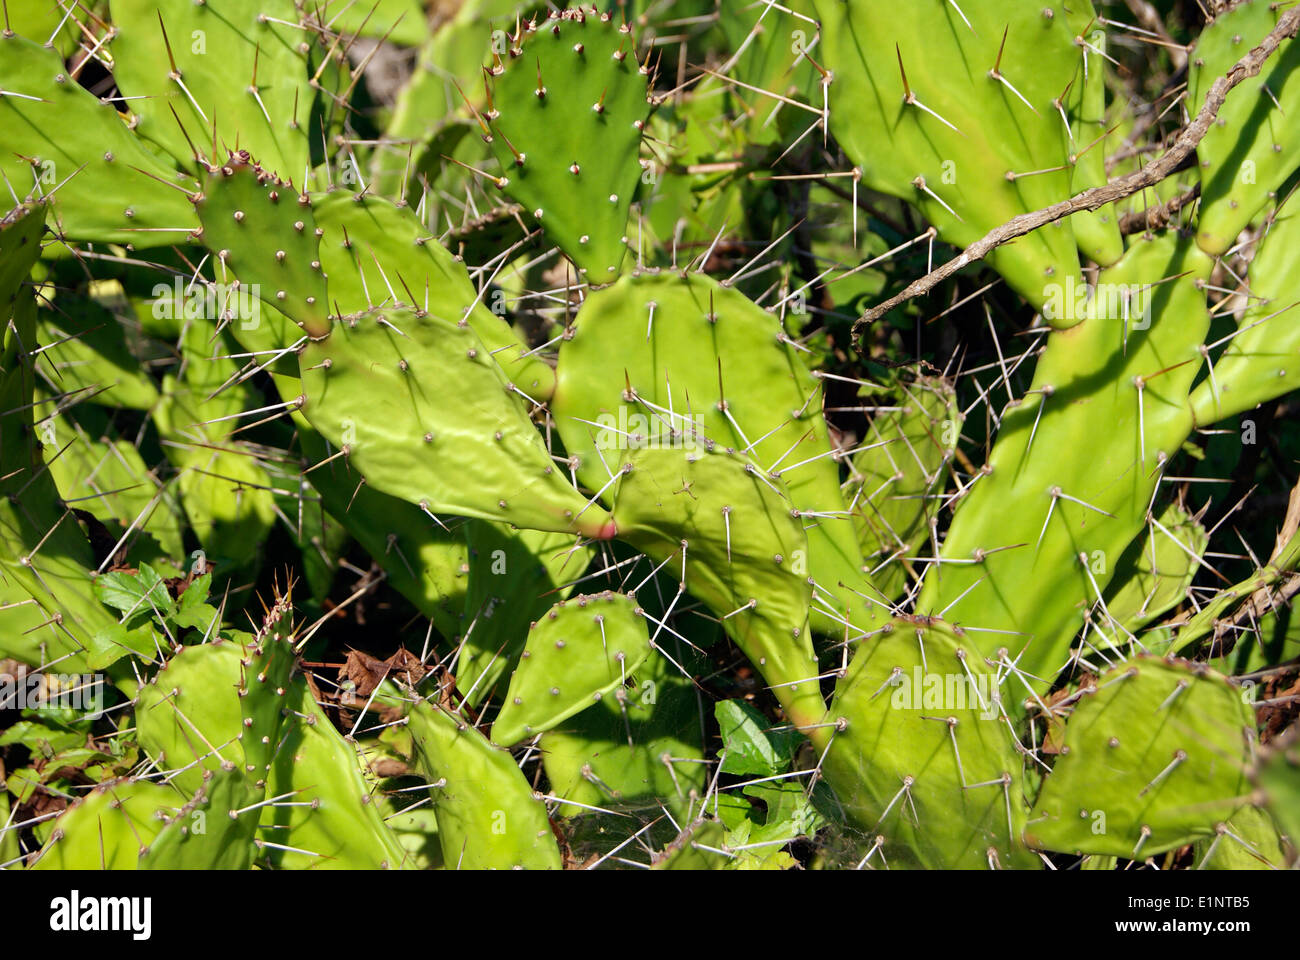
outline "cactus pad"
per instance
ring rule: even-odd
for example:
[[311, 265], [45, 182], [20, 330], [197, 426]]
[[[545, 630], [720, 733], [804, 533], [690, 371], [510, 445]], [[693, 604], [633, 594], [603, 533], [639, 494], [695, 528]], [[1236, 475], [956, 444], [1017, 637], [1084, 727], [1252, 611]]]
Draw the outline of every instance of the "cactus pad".
[[[1082, 53], [1067, 23], [1066, 3], [1008, 4], [973, 0], [961, 4], [962, 13], [940, 0], [891, 5], [868, 0], [817, 0], [825, 65], [834, 78], [829, 87], [830, 126], [846, 153], [861, 170], [864, 185], [915, 203], [948, 243], [964, 247], [1015, 216], [1069, 197], [1071, 176], [1067, 156], [1067, 129], [1055, 103], [1068, 91]], [[1042, 304], [1045, 286], [1080, 274], [1069, 224], [1058, 222], [994, 252], [988, 260], [1030, 303]], [[1070, 326], [1070, 318], [1060, 318], [1054, 325]]]
[[[1197, 149], [1202, 185], [1197, 240], [1203, 249], [1214, 255], [1224, 254], [1293, 172], [1295, 155], [1300, 148], [1300, 131], [1290, 119], [1300, 108], [1300, 44], [1293, 39], [1284, 39], [1276, 55], [1258, 75], [1232, 89]], [[1200, 108], [1212, 83], [1225, 74], [1273, 29], [1286, 9], [1267, 0], [1249, 0], [1215, 18], [1199, 36], [1189, 58], [1188, 109], [1194, 113]]]
[[[306, 459], [305, 476], [320, 497], [324, 509], [347, 529], [385, 569], [389, 583], [427, 616], [431, 617], [440, 633], [452, 637], [459, 628], [465, 601], [468, 566], [468, 551], [463, 526], [450, 519], [441, 524], [431, 523], [418, 506], [370, 487], [363, 478], [344, 458], [329, 459], [336, 453], [296, 410], [293, 415]], [[280, 386], [282, 393], [297, 387]]]
[[1154, 620], [1183, 601], [1201, 565], [1199, 559], [1208, 547], [1208, 536], [1203, 526], [1177, 504], [1169, 504], [1159, 517], [1160, 527], [1150, 526], [1144, 535], [1135, 540], [1121, 557], [1106, 599], [1107, 619], [1131, 633]]
[[626, 686], [632, 673], [652, 654], [646, 625], [632, 597], [610, 593], [601, 595], [580, 596], [556, 605], [530, 629], [527, 644], [512, 677], [501, 709], [490, 732], [492, 741], [507, 746], [552, 728]]
[[[197, 189], [193, 181], [161, 161], [140, 143], [110, 104], [100, 101], [69, 77], [58, 53], [17, 36], [0, 37], [0, 126], [5, 132], [5, 149], [0, 155], [0, 170], [13, 189], [25, 194], [57, 191], [52, 222], [57, 232], [70, 239], [126, 244], [144, 248], [183, 242], [199, 224], [185, 195]], [[76, 137], [53, 136], [56, 130], [77, 130]]]
[[783, 492], [737, 455], [720, 452], [691, 452], [662, 448], [636, 450], [624, 464], [612, 497], [620, 537], [649, 555], [722, 620], [728, 634], [765, 679], [795, 724], [818, 724], [825, 709], [816, 681], [817, 667], [806, 620], [812, 589], [808, 578], [793, 570], [799, 550], [806, 550], [806, 537]]
[[841, 724], [826, 754], [823, 772], [853, 823], [863, 831], [865, 862], [877, 868], [906, 866], [987, 868], [1023, 865], [1027, 856], [1019, 837], [1026, 817], [1020, 775], [1021, 762], [998, 708], [998, 681], [960, 632], [938, 621], [899, 620], [885, 634], [863, 641], [838, 686], [829, 716]]
[[642, 133], [648, 113], [646, 77], [640, 67], [636, 44], [626, 23], [618, 24], [594, 8], [575, 7], [540, 21], [527, 21], [510, 40], [508, 52], [490, 70], [492, 77], [485, 132], [502, 167], [497, 184], [529, 211], [554, 242], [597, 284], [613, 280], [626, 250], [625, 233], [629, 208], [641, 174], [638, 157]]
[[320, 260], [320, 234], [313, 218], [309, 196], [252, 162], [248, 152], [232, 155], [224, 165], [214, 168], [204, 180], [203, 195], [195, 202], [203, 227], [203, 239], [218, 262], [218, 282], [230, 283], [233, 278], [223, 275], [227, 267], [241, 283], [252, 285], [254, 294], [270, 307], [255, 318], [236, 317], [230, 327], [252, 351], [283, 349], [302, 337], [287, 324], [286, 317], [300, 325], [309, 336], [325, 336], [330, 330], [328, 294]]
[[459, 624], [460, 644], [456, 673], [458, 690], [470, 706], [476, 706], [491, 696], [500, 696], [499, 682], [514, 669], [526, 644], [529, 625], [544, 614], [556, 600], [566, 598], [589, 561], [591, 550], [569, 535], [525, 529], [515, 530], [504, 524], [478, 520], [467, 521], [463, 532], [468, 552], [465, 564], [467, 582]]
[[263, 791], [254, 788], [238, 769], [232, 766], [216, 771], [205, 771], [203, 783], [190, 801], [168, 819], [139, 861], [140, 869], [221, 869], [236, 870], [249, 869], [254, 849], [253, 840], [258, 824], [257, 804]]
[[614, 533], [602, 508], [585, 500], [555, 468], [518, 395], [468, 324], [409, 308], [373, 311], [341, 319], [327, 339], [307, 345], [302, 356], [303, 414], [335, 447], [349, 449], [349, 459], [375, 488], [429, 510], [503, 521], [539, 530], [574, 531], [606, 539]]
[[945, 468], [956, 446], [961, 422], [952, 385], [939, 378], [922, 378], [910, 384], [902, 384], [894, 401], [899, 409], [882, 412], [870, 420], [864, 448], [854, 456], [845, 494], [873, 585], [886, 598], [898, 597], [907, 582], [905, 558], [914, 557], [931, 536], [930, 519], [936, 515], [937, 501], [945, 489]]
[[331, 306], [348, 314], [374, 306], [414, 298], [413, 306], [454, 320], [466, 319], [510, 380], [536, 401], [549, 399], [554, 389], [554, 371], [535, 354], [526, 357], [527, 347], [504, 319], [485, 307], [462, 264], [431, 236], [410, 209], [379, 198], [335, 191], [313, 198], [315, 221], [324, 231], [320, 256], [329, 281]]
[[[1169, 235], [1137, 241], [1118, 264], [1101, 273], [1098, 289], [1110, 292], [1093, 300], [1089, 317], [1072, 329], [1053, 333], [1035, 371], [1032, 387], [1006, 414], [984, 476], [976, 479], [944, 542], [939, 563], [929, 568], [917, 607], [923, 612], [946, 610], [945, 618], [972, 631], [975, 645], [989, 655], [1002, 646], [1026, 647], [1018, 669], [1047, 681], [1069, 661], [1068, 645], [1107, 583], [1123, 550], [1143, 530], [1161, 464], [1177, 452], [1193, 426], [1187, 394], [1200, 366], [1200, 346], [1210, 322], [1196, 277], [1208, 277], [1211, 262], [1192, 242]], [[1142, 316], [1114, 310], [1126, 289], [1145, 299]], [[976, 581], [985, 581], [985, 590], [961, 596]], [[1013, 515], [1004, 510], [1008, 502], [1025, 505]]]
[[[634, 676], [635, 685], [620, 697], [618, 691], [543, 734], [540, 742], [543, 764], [553, 793], [575, 803], [561, 805], [557, 812], [565, 816], [582, 815], [587, 807], [609, 808], [621, 805], [650, 805], [665, 801], [674, 812], [687, 811], [705, 791], [708, 769], [702, 761], [702, 721], [695, 684], [665, 656], [653, 652]], [[685, 666], [684, 643], [670, 652], [676, 663]]]
[[447, 713], [426, 701], [410, 706], [407, 715], [414, 746], [416, 768], [430, 783], [445, 781], [432, 791], [444, 864], [447, 869], [559, 869], [562, 863], [543, 803], [537, 798], [509, 753], [493, 745], [463, 719]]
[[164, 817], [175, 816], [185, 802], [181, 794], [171, 787], [143, 780], [121, 780], [100, 785], [73, 804], [55, 820], [51, 837], [35, 864], [36, 869], [69, 870], [124, 870], [135, 869], [141, 855], [164, 827]]
[[822, 405], [822, 386], [807, 368], [777, 319], [736, 290], [704, 276], [665, 274], [622, 278], [614, 286], [590, 294], [577, 316], [572, 336], [561, 346], [553, 411], [568, 452], [580, 459], [579, 476], [596, 489], [638, 448], [663, 447], [689, 451], [715, 444], [738, 451], [771, 476], [781, 478], [809, 538], [806, 555], [791, 557], [792, 564], [813, 579], [836, 616], [825, 616], [822, 603], [814, 607], [814, 627], [838, 636], [851, 609], [856, 623], [870, 622], [874, 615], [849, 587], [862, 586], [862, 563], [839, 485], [839, 462], [834, 458]]
[[1283, 207], [1266, 232], [1252, 263], [1250, 288], [1254, 297], [1240, 317], [1237, 331], [1214, 363], [1213, 374], [1198, 385], [1191, 398], [1198, 424], [1209, 424], [1246, 411], [1300, 387], [1300, 317], [1295, 313], [1300, 295], [1300, 207]]
[[1026, 835], [1035, 846], [1062, 851], [1120, 856], [1140, 860], [1214, 833], [1215, 824], [1226, 820], [1249, 799], [1246, 771], [1254, 738], [1254, 717], [1240, 690], [1201, 665], [1141, 656], [1101, 675], [1084, 693], [1067, 720], [1060, 755], [1034, 807]]
[[300, 181], [309, 166], [308, 123], [315, 97], [309, 76], [298, 12], [291, 0], [226, 0], [218, 8], [208, 3], [152, 3], [139, 0], [113, 0], [112, 14], [115, 33], [109, 46], [114, 56], [114, 76], [135, 112], [139, 134], [170, 153], [182, 165], [195, 168], [194, 145], [218, 144], [249, 151], [282, 179]]

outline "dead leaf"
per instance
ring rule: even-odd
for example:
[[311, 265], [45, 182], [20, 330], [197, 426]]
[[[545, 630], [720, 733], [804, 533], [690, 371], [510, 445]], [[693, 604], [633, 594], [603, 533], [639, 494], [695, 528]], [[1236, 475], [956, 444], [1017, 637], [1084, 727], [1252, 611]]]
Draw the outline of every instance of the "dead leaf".
[[354, 648], [348, 652], [342, 674], [342, 681], [351, 681], [354, 686], [353, 696], [367, 700], [377, 687], [391, 674], [399, 675], [409, 686], [414, 686], [428, 671], [416, 656], [402, 647], [386, 660], [380, 660]]

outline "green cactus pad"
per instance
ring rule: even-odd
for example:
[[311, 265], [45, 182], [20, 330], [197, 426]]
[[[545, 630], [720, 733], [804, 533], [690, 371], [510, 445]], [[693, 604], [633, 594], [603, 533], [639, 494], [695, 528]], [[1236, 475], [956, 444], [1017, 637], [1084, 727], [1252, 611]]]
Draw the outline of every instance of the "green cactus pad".
[[326, 17], [331, 27], [341, 33], [386, 40], [394, 44], [404, 46], [417, 46], [428, 37], [428, 24], [425, 12], [418, 0], [379, 0], [369, 5], [355, 4], [349, 5]]
[[1260, 299], [1252, 300], [1238, 321], [1238, 331], [1214, 363], [1212, 376], [1199, 383], [1191, 398], [1197, 423], [1205, 425], [1248, 410], [1300, 387], [1300, 316], [1296, 312], [1300, 297], [1300, 208], [1294, 205], [1282, 209], [1262, 240], [1250, 269], [1250, 293]]
[[[1106, 148], [1108, 141], [1106, 104], [1107, 56], [1107, 33], [1096, 19], [1091, 3], [1065, 6], [1071, 28], [1086, 41], [1081, 48], [1074, 79], [1065, 105], [1070, 116], [1069, 155], [1073, 160], [1070, 170], [1070, 191], [1075, 194], [1091, 188], [1105, 186], [1109, 179], [1106, 163]], [[1119, 227], [1118, 212], [1113, 202], [1093, 211], [1081, 211], [1069, 219], [1079, 249], [1088, 257], [1102, 266], [1109, 266], [1118, 261], [1125, 251]]]
[[182, 165], [197, 169], [193, 149], [206, 150], [210, 144], [249, 151], [282, 179], [300, 182], [309, 164], [308, 122], [315, 98], [306, 57], [300, 46], [305, 35], [297, 26], [300, 15], [291, 0], [225, 0], [218, 9], [208, 3], [153, 3], [140, 0], [113, 0], [111, 14], [115, 30], [109, 47], [113, 55], [113, 74], [137, 119], [137, 133], [167, 151]]
[[53, 368], [55, 381], [62, 391], [93, 390], [96, 404], [143, 410], [150, 410], [158, 400], [158, 390], [153, 380], [141, 368], [141, 361], [129, 349], [120, 320], [93, 299], [59, 295], [55, 300], [57, 311], [44, 313], [39, 324], [39, 336], [46, 349], [48, 369]]
[[1254, 717], [1240, 690], [1202, 665], [1141, 656], [1102, 674], [1075, 705], [1066, 723], [1061, 751], [1032, 812], [1025, 837], [1040, 849], [1119, 856], [1141, 860], [1215, 833], [1215, 828], [1248, 800], [1247, 767], [1254, 738]]
[[[561, 805], [556, 813], [568, 817], [583, 815], [588, 807], [608, 808], [623, 805], [651, 806], [665, 801], [675, 816], [687, 813], [705, 791], [709, 770], [702, 760], [702, 721], [696, 687], [667, 657], [654, 652], [634, 675], [635, 686], [623, 696], [603, 697], [601, 701], [543, 734], [540, 743], [544, 768], [553, 794], [575, 802]], [[684, 667], [684, 643], [669, 654]]]
[[552, 728], [627, 685], [630, 676], [652, 653], [646, 625], [633, 598], [620, 594], [581, 596], [557, 604], [530, 629], [526, 646], [513, 673], [502, 706], [491, 730], [492, 741], [505, 747]]
[[266, 792], [269, 797], [283, 797], [288, 805], [269, 806], [264, 814], [259, 842], [270, 865], [280, 869], [396, 869], [406, 867], [409, 858], [396, 834], [385, 824], [383, 811], [373, 795], [375, 785], [362, 776], [356, 747], [336, 730], [301, 677], [293, 681], [286, 701], [291, 714], [275, 752]]
[[233, 765], [259, 787], [264, 786], [268, 768], [280, 742], [285, 710], [294, 702], [289, 687], [295, 658], [287, 636], [281, 633], [281, 618], [289, 615], [289, 607], [278, 603], [267, 616], [266, 626], [243, 647], [221, 639], [191, 647], [180, 647], [137, 697], [137, 723], [141, 745], [171, 773], [169, 780], [192, 795], [200, 790], [205, 775]]
[[[5, 149], [0, 155], [0, 172], [19, 193], [54, 194], [53, 229], [67, 239], [125, 244], [141, 248], [183, 243], [199, 223], [186, 196], [197, 188], [192, 180], [159, 160], [155, 154], [143, 146], [110, 104], [99, 100], [70, 77], [58, 53], [17, 36], [0, 36], [0, 128], [5, 131]], [[55, 136], [56, 131], [77, 130], [76, 137]]]
[[431, 791], [444, 863], [447, 869], [561, 869], [561, 856], [543, 804], [535, 795], [510, 753], [494, 746], [466, 721], [422, 700], [412, 706], [404, 702], [415, 753], [415, 769], [431, 783], [445, 781], [444, 785]]
[[36, 304], [32, 288], [19, 285], [39, 253], [38, 239], [43, 229], [44, 205], [21, 208], [0, 220], [0, 290], [8, 288], [7, 298], [0, 305], [7, 315], [0, 350], [0, 655], [34, 665], [58, 661], [66, 671], [85, 671], [95, 636], [117, 627], [116, 619], [94, 596], [89, 573], [96, 565], [91, 546], [59, 493], [47, 466], [35, 425]]
[[241, 744], [244, 760], [243, 773], [260, 788], [264, 786], [279, 744], [288, 708], [289, 688], [298, 663], [293, 644], [293, 607], [290, 597], [277, 598], [266, 614], [254, 639], [246, 648], [241, 659], [242, 675], [238, 690], [243, 726]]
[[[170, 781], [192, 798], [203, 786], [206, 775], [232, 765], [244, 773], [247, 761], [241, 741], [275, 720], [274, 713], [288, 709], [278, 739], [268, 744], [257, 743], [249, 756], [255, 761], [269, 750], [271, 769], [265, 788], [266, 796], [282, 798], [293, 805], [263, 807], [260, 840], [278, 846], [264, 846], [265, 855], [277, 868], [318, 867], [365, 869], [401, 866], [405, 859], [400, 845], [385, 825], [360, 772], [356, 752], [333, 727], [301, 678], [293, 680], [283, 696], [273, 688], [240, 697], [239, 690], [251, 679], [251, 686], [263, 686], [247, 675], [243, 661], [253, 649], [221, 640], [177, 651], [151, 683], [140, 689], [135, 710], [141, 746], [158, 762]], [[255, 726], [245, 727], [245, 701], [256, 698], [248, 707]], [[252, 780], [260, 776], [256, 769], [243, 775]]]
[[1197, 869], [1224, 870], [1275, 870], [1285, 868], [1287, 860], [1277, 825], [1267, 811], [1250, 805], [1240, 808], [1228, 822], [1216, 827], [1214, 837], [1197, 841], [1192, 847]]
[[[1040, 693], [1070, 660], [1069, 647], [1087, 612], [1105, 589], [1125, 548], [1147, 525], [1146, 511], [1165, 461], [1177, 453], [1193, 426], [1187, 395], [1201, 363], [1200, 347], [1210, 324], [1197, 278], [1208, 277], [1212, 263], [1191, 241], [1164, 234], [1154, 239], [1139, 238], [1119, 263], [1100, 274], [1099, 295], [1090, 300], [1086, 320], [1069, 330], [1052, 333], [1025, 397], [1006, 412], [984, 475], [977, 477], [946, 535], [939, 562], [928, 570], [917, 608], [922, 613], [946, 611], [945, 618], [972, 632], [974, 646], [992, 657], [999, 648], [1026, 649], [1016, 663]], [[1132, 315], [1123, 318], [1124, 291], [1132, 291]]]
[[235, 317], [229, 326], [250, 350], [261, 351], [283, 349], [302, 337], [288, 321], [296, 323], [310, 336], [319, 337], [330, 333], [328, 292], [320, 260], [320, 235], [312, 213], [310, 197], [252, 162], [248, 153], [231, 155], [225, 164], [215, 168], [205, 177], [202, 196], [195, 203], [203, 228], [203, 239], [217, 261], [217, 282], [230, 285], [235, 276], [271, 309], [260, 310], [257, 316]]
[[226, 770], [205, 771], [203, 783], [193, 797], [167, 821], [139, 860], [139, 868], [168, 870], [189, 869], [211, 870], [215, 869], [238, 870], [248, 869], [254, 853], [253, 839], [258, 825], [257, 803], [261, 800], [263, 790], [252, 786], [247, 778], [232, 766]]
[[862, 641], [836, 691], [829, 716], [844, 726], [834, 734], [822, 771], [853, 824], [862, 831], [864, 865], [896, 867], [1003, 868], [1033, 864], [1019, 838], [1026, 818], [1020, 773], [1022, 763], [997, 705], [999, 682], [960, 631], [940, 622], [899, 620], [884, 634]]
[[[32, 201], [13, 207], [0, 220], [0, 311], [6, 320], [11, 316], [20, 293], [41, 253], [41, 240], [45, 232], [47, 206], [45, 202]], [[9, 343], [10, 333], [7, 329], [4, 334], [5, 346]]]
[[523, 527], [609, 538], [614, 532], [607, 515], [596, 503], [589, 504], [557, 471], [517, 392], [468, 324], [405, 307], [350, 316], [338, 322], [329, 338], [307, 345], [302, 356], [303, 413], [316, 429], [338, 448], [348, 447], [350, 460], [376, 489], [439, 513], [448, 513], [508, 522]]
[[594, 6], [551, 13], [547, 20], [526, 22], [510, 41], [508, 52], [489, 70], [492, 76], [485, 131], [502, 168], [497, 184], [530, 212], [551, 239], [598, 285], [614, 279], [626, 249], [625, 232], [630, 204], [642, 173], [637, 157], [648, 111], [647, 80], [639, 65], [636, 43], [626, 23], [616, 23], [610, 14], [599, 14]]
[[[418, 191], [417, 174], [431, 163], [439, 161], [438, 134], [461, 125], [454, 114], [464, 106], [466, 98], [482, 111], [486, 95], [484, 87], [472, 82], [465, 86], [459, 78], [472, 78], [493, 64], [493, 49], [505, 53], [510, 41], [506, 28], [514, 29], [517, 17], [527, 6], [525, 0], [470, 0], [459, 5], [450, 19], [434, 32], [420, 50], [411, 77], [398, 94], [382, 143], [377, 144], [371, 159], [372, 189], [383, 195], [403, 198]], [[481, 144], [481, 152], [486, 157], [489, 147]]]
[[1209, 539], [1204, 527], [1177, 504], [1169, 504], [1158, 519], [1164, 529], [1151, 526], [1124, 551], [1106, 595], [1106, 611], [1110, 619], [1130, 634], [1153, 621], [1182, 602], [1201, 565], [1197, 559], [1205, 553]]
[[[991, 0], [962, 0], [960, 14], [951, 3], [930, 0], [898, 5], [866, 0], [817, 0], [824, 64], [834, 78], [829, 87], [830, 128], [868, 186], [915, 203], [948, 243], [964, 247], [1017, 215], [1045, 207], [1070, 195], [1071, 177], [1065, 121], [1054, 103], [1065, 94], [1079, 66], [1083, 50], [1071, 32], [1065, 2], [1008, 4]], [[1015, 290], [1035, 305], [1042, 305], [1046, 285], [1080, 275], [1071, 226], [1060, 221], [997, 250], [987, 258]], [[1053, 326], [1070, 326], [1070, 318], [1059, 318]]]
[[667, 448], [646, 448], [631, 452], [611, 496], [620, 538], [644, 551], [721, 619], [728, 634], [771, 687], [792, 721], [802, 726], [820, 723], [825, 707], [815, 678], [818, 672], [806, 621], [812, 590], [809, 579], [793, 570], [797, 551], [807, 549], [804, 532], [782, 490], [739, 456], [720, 451], [698, 452]]
[[98, 440], [76, 417], [81, 417], [93, 424], [92, 408], [67, 408], [56, 418], [43, 420], [40, 427], [52, 442], [48, 450], [48, 467], [62, 498], [79, 506], [100, 520], [115, 539], [126, 534], [133, 524], [140, 533], [138, 549], [142, 559], [149, 560], [159, 556], [176, 559], [185, 555], [180, 518], [172, 497], [165, 492], [147, 466], [135, 444], [120, 436], [104, 421]]
[[69, 56], [77, 47], [80, 36], [78, 26], [67, 17], [64, 10], [56, 5], [50, 5], [41, 0], [5, 0], [6, 27], [19, 35], [44, 45], [49, 43], [64, 56]]
[[546, 401], [554, 391], [555, 372], [537, 355], [525, 356], [529, 349], [506, 321], [485, 307], [463, 265], [432, 237], [412, 211], [381, 198], [338, 191], [313, 197], [315, 221], [325, 232], [319, 252], [329, 283], [331, 307], [346, 314], [398, 301], [449, 319], [466, 319], [510, 380], [536, 401]]
[[[1230, 91], [1216, 118], [1197, 147], [1202, 186], [1196, 240], [1207, 253], [1221, 255], [1236, 242], [1239, 233], [1251, 222], [1293, 172], [1296, 154], [1300, 147], [1300, 130], [1291, 118], [1300, 110], [1300, 43], [1286, 38], [1256, 78], [1249, 78]], [[1212, 83], [1225, 74], [1273, 29], [1287, 8], [1264, 0], [1249, 0], [1218, 16], [1201, 32], [1188, 60], [1188, 110], [1194, 114], [1201, 107]], [[1252, 270], [1252, 279], [1282, 276]]]
[[240, 645], [219, 639], [212, 642], [178, 649], [149, 683], [141, 687], [136, 700], [136, 722], [140, 744], [168, 774], [168, 781], [191, 798], [202, 786], [205, 772], [219, 771], [225, 763], [243, 764], [243, 752], [239, 741], [243, 734], [241, 702], [238, 696], [243, 656]]
[[192, 527], [206, 553], [239, 566], [252, 563], [261, 555], [261, 545], [274, 524], [274, 503], [268, 487], [270, 479], [265, 471], [246, 454], [208, 451], [188, 460], [177, 482], [177, 489]]
[[[776, 21], [773, 7], [750, 7], [720, 18], [717, 25], [734, 54], [734, 65], [727, 75], [740, 82], [729, 90], [734, 109], [747, 120], [737, 131], [743, 134], [742, 142], [759, 143], [782, 142], [782, 137], [791, 139], [803, 130], [804, 113], [786, 109], [785, 101], [755, 95], [755, 88], [790, 99], [801, 99], [808, 104], [819, 104], [822, 99], [822, 80], [808, 56], [820, 57], [815, 42], [804, 29], [808, 22]], [[815, 13], [809, 0], [797, 0], [786, 5], [798, 20]], [[701, 101], [712, 84], [725, 82], [718, 78], [708, 77], [696, 86]]]
[[561, 345], [552, 410], [568, 453], [579, 457], [579, 477], [595, 490], [638, 448], [664, 447], [690, 451], [715, 444], [741, 452], [771, 476], [780, 476], [807, 533], [807, 553], [790, 557], [792, 568], [814, 579], [824, 603], [814, 605], [813, 627], [838, 637], [850, 615], [856, 626], [870, 623], [875, 614], [851, 587], [865, 588], [859, 549], [840, 488], [838, 461], [834, 458], [822, 404], [821, 384], [809, 371], [776, 317], [758, 307], [742, 293], [705, 276], [667, 274], [630, 276], [588, 296], [577, 316], [571, 337]]
[[938, 499], [945, 490], [944, 468], [957, 445], [961, 421], [952, 384], [939, 378], [922, 378], [909, 384], [900, 382], [898, 394], [890, 400], [899, 408], [882, 412], [870, 419], [864, 448], [854, 456], [845, 495], [873, 586], [888, 600], [900, 596], [907, 582], [908, 566], [906, 558], [914, 557], [933, 535], [928, 521], [938, 513]]
[[136, 868], [141, 854], [154, 840], [164, 827], [164, 817], [173, 817], [187, 801], [175, 788], [144, 780], [120, 780], [100, 785], [71, 805], [54, 822], [52, 835], [34, 865], [34, 869], [67, 870], [128, 870]]
[[180, 472], [174, 484], [190, 523], [205, 551], [219, 561], [241, 566], [255, 562], [260, 555], [261, 544], [276, 519], [271, 478], [252, 450], [231, 436], [240, 426], [238, 413], [253, 406], [253, 393], [247, 383], [229, 386], [212, 396], [227, 380], [233, 380], [239, 369], [230, 356], [239, 350], [230, 328], [212, 338], [200, 323], [187, 328], [180, 345], [184, 363], [181, 377], [164, 376], [162, 400], [152, 413], [160, 435], [166, 440], [165, 453]]

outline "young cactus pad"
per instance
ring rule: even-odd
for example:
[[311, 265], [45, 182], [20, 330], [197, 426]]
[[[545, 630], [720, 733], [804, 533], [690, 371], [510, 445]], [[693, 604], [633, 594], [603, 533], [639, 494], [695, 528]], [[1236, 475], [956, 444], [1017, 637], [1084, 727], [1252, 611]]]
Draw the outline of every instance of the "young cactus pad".
[[546, 731], [626, 686], [632, 673], [652, 654], [646, 623], [632, 597], [613, 593], [593, 596], [580, 596], [556, 605], [529, 630], [528, 641], [512, 677], [490, 736], [494, 742], [508, 746], [534, 734]]
[[[205, 178], [203, 192], [195, 201], [203, 229], [203, 239], [223, 269], [231, 270], [239, 282], [252, 285], [253, 291], [267, 306], [265, 322], [261, 316], [233, 318], [232, 329], [253, 350], [284, 349], [303, 335], [290, 330], [285, 317], [299, 325], [308, 336], [326, 336], [330, 331], [329, 302], [319, 251], [321, 233], [312, 216], [310, 197], [295, 190], [291, 184], [252, 162], [251, 155], [246, 152], [231, 156], [223, 166], [213, 168]], [[219, 282], [230, 283], [232, 278], [219, 274]]]

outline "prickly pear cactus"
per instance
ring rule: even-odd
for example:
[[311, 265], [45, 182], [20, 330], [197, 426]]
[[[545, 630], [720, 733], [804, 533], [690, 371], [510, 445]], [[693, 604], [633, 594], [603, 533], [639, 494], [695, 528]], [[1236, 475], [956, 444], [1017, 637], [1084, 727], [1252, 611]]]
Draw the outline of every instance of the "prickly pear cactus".
[[0, 33], [0, 848], [0, 869], [1269, 869], [1296, 865], [1300, 556], [1298, 232], [1300, 9], [1284, 4], [812, 0], [727, 5], [714, 0], [313, 4], [293, 0], [61, 4], [8, 0]]

